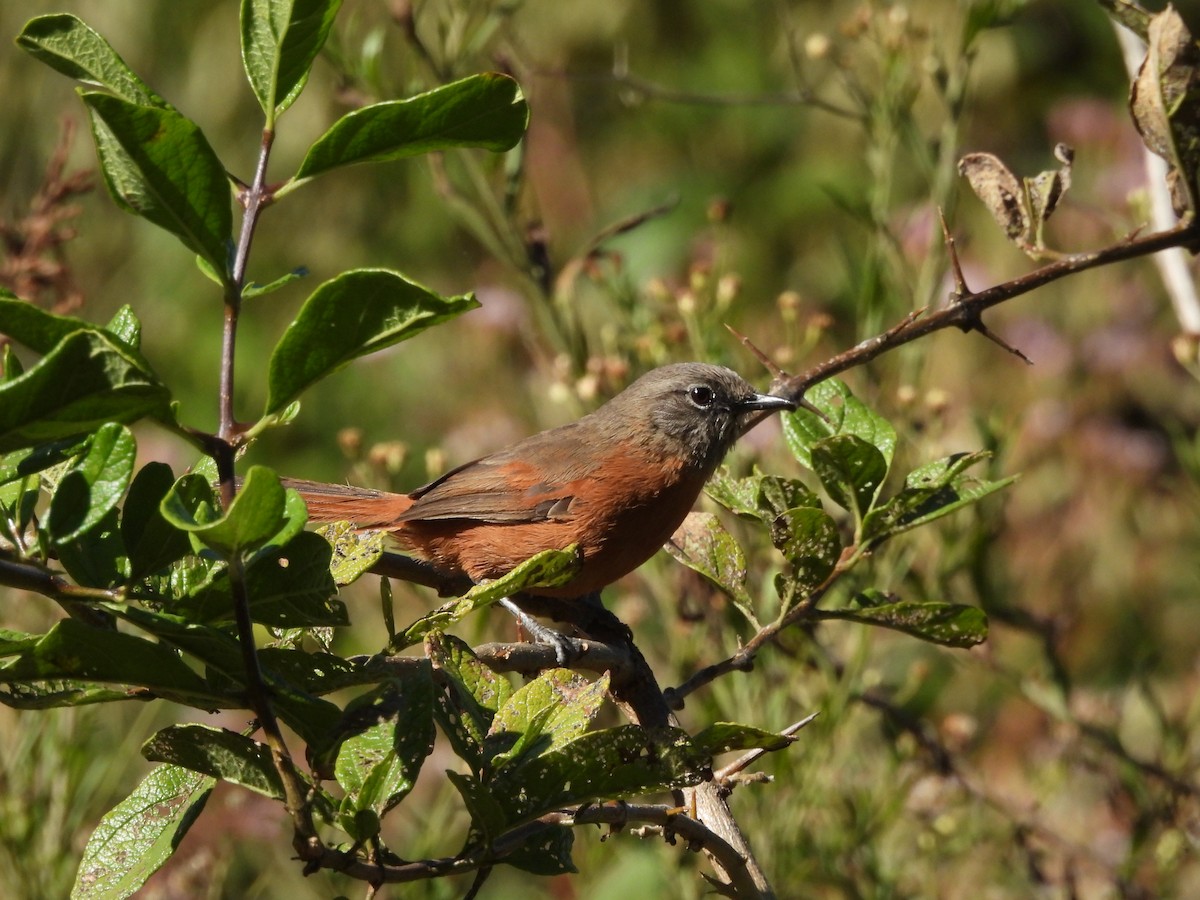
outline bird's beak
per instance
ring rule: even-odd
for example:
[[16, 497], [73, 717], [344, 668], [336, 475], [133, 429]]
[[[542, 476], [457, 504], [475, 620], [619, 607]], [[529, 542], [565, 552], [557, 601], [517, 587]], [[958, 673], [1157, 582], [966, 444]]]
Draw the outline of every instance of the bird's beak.
[[771, 410], [785, 409], [790, 411], [796, 409], [796, 404], [788, 399], [768, 394], [755, 394], [739, 403], [740, 411]]

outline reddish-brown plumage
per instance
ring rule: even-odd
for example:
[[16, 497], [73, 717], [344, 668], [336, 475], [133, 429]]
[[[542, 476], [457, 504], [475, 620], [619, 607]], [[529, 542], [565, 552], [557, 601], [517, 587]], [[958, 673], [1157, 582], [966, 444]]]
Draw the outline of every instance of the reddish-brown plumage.
[[692, 507], [704, 485], [754, 410], [793, 408], [789, 400], [760, 394], [729, 369], [689, 362], [653, 370], [596, 411], [571, 424], [534, 435], [503, 450], [455, 469], [408, 495], [300, 481], [285, 482], [303, 495], [313, 521], [350, 521], [361, 530], [385, 530], [447, 575], [465, 574], [475, 581], [499, 577], [538, 552], [577, 544], [583, 561], [580, 571], [566, 587], [530, 591], [544, 596], [576, 597], [599, 590], [641, 565], [665, 543]]

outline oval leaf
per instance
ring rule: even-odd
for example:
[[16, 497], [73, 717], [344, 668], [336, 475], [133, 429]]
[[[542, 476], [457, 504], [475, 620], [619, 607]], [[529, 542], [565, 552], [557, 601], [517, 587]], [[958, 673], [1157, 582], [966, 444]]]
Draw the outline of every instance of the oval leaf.
[[471, 612], [535, 587], [558, 587], [566, 584], [577, 574], [581, 563], [575, 544], [562, 550], [546, 550], [531, 557], [500, 578], [475, 586], [460, 598], [451, 601], [417, 620], [396, 638], [396, 649], [408, 646], [421, 640], [432, 631], [441, 630], [464, 617]]
[[104, 87], [120, 98], [139, 105], [168, 108], [168, 104], [137, 76], [104, 38], [75, 16], [68, 14], [53, 14], [34, 18], [27, 23], [16, 39], [17, 45], [55, 70], [77, 80]]
[[890, 468], [896, 443], [896, 431], [887, 420], [877, 414], [854, 396], [846, 384], [836, 379], [828, 379], [807, 390], [805, 397], [825, 415], [824, 419], [812, 412], [803, 408], [780, 414], [786, 442], [796, 458], [806, 467], [812, 468], [811, 449], [814, 444], [831, 436], [841, 434], [852, 434], [877, 448]]
[[702, 575], [725, 593], [753, 626], [758, 626], [753, 607], [753, 601], [746, 589], [747, 571], [746, 557], [740, 545], [712, 513], [691, 512], [664, 547], [675, 559]]
[[512, 148], [522, 137], [528, 122], [528, 106], [516, 81], [499, 73], [487, 73], [469, 77], [408, 99], [379, 103], [351, 112], [336, 122], [310, 149], [292, 183], [298, 184], [333, 168], [360, 163], [396, 160], [424, 153], [454, 148], [473, 147], [502, 151]]
[[201, 543], [228, 555], [262, 546], [289, 524], [288, 493], [273, 470], [262, 466], [254, 466], [249, 471], [240, 489], [225, 515], [211, 521], [175, 491], [169, 492], [160, 505], [161, 513], [173, 526], [191, 534]]
[[178, 237], [188, 248], [206, 259], [218, 273], [226, 273], [232, 223], [230, 187], [223, 166], [198, 126], [174, 110], [140, 105], [92, 91], [81, 96], [88, 109], [104, 177], [110, 191], [119, 206], [150, 221]]
[[132, 478], [136, 454], [136, 442], [130, 430], [121, 424], [105, 423], [93, 436], [86, 453], [78, 462], [64, 473], [53, 495], [46, 521], [46, 528], [55, 542], [60, 544], [88, 531], [114, 509], [124, 494]]
[[887, 473], [887, 463], [877, 448], [853, 434], [840, 434], [820, 441], [811, 448], [813, 470], [820, 479], [825, 489], [836, 503], [854, 515], [856, 522], [860, 523], [871, 507]]
[[273, 799], [284, 800], [284, 794], [280, 777], [272, 762], [270, 750], [266, 745], [231, 731], [195, 724], [170, 726], [159, 731], [142, 746], [142, 754], [148, 761], [168, 763], [239, 785]]
[[962, 604], [936, 603], [899, 602], [858, 609], [819, 610], [819, 618], [840, 619], [876, 625], [899, 631], [932, 643], [959, 648], [967, 648], [983, 642], [987, 639], [988, 623], [986, 614], [979, 608]]
[[292, 104], [305, 85], [314, 59], [324, 44], [341, 4], [341, 0], [243, 0], [241, 7], [241, 37], [243, 64], [253, 90], [270, 122]]
[[836, 524], [830, 516], [822, 510], [809, 507], [788, 510], [776, 519], [771, 528], [772, 541], [789, 563], [788, 596], [783, 597], [787, 606], [803, 598], [825, 581], [838, 561], [841, 551], [841, 543]]
[[279, 416], [305, 388], [334, 372], [356, 358], [407, 340], [428, 328], [480, 305], [469, 295], [446, 299], [389, 270], [363, 269], [346, 272], [323, 284], [310, 296], [272, 353], [269, 370], [269, 396], [265, 416]]
[[47, 355], [21, 376], [0, 385], [0, 453], [89, 433], [107, 421], [131, 422], [141, 417], [164, 409], [170, 398], [166, 389], [138, 356], [99, 331], [80, 331], [69, 335]]
[[216, 780], [176, 766], [159, 766], [152, 770], [133, 792], [104, 816], [88, 840], [71, 895], [72, 900], [113, 900], [130, 896], [171, 856], [203, 808]]
[[424, 760], [432, 750], [435, 733], [433, 720], [434, 688], [429, 669], [422, 668], [409, 677], [392, 680], [356, 700], [347, 709], [342, 726], [352, 734], [341, 743], [335, 765], [335, 774], [338, 782], [347, 793], [350, 808], [355, 811], [370, 810], [381, 816], [397, 804], [411, 791]]

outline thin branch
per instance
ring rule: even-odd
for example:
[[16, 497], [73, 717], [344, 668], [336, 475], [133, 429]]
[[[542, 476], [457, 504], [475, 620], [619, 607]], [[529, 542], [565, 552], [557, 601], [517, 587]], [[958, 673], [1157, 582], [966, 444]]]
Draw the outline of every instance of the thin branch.
[[809, 89], [769, 94], [745, 93], [709, 93], [683, 90], [660, 84], [629, 72], [624, 62], [618, 59], [615, 63], [612, 71], [604, 73], [574, 73], [559, 69], [530, 69], [529, 74], [538, 77], [563, 80], [580, 83], [593, 83], [616, 87], [638, 101], [654, 101], [686, 105], [713, 107], [803, 107], [817, 109], [837, 117], [862, 122], [863, 114], [822, 99]]
[[1200, 240], [1200, 222], [1191, 222], [1145, 236], [1132, 238], [1097, 251], [1070, 255], [1006, 282], [977, 292], [970, 292], [954, 303], [934, 312], [911, 314], [883, 334], [867, 339], [854, 347], [820, 363], [788, 380], [780, 393], [794, 399], [801, 397], [808, 388], [835, 375], [871, 361], [887, 352], [937, 331], [953, 327], [962, 330], [974, 330], [974, 323], [983, 311], [1068, 276], [1091, 269], [1156, 253], [1169, 248], [1188, 246]]

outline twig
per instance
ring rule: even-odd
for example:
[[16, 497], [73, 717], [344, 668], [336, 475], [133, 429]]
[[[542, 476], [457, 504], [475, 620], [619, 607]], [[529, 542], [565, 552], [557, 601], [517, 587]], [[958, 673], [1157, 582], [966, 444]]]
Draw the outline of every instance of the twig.
[[1200, 222], [1191, 222], [1145, 236], [1132, 238], [1097, 251], [1067, 256], [1004, 283], [973, 293], [942, 309], [923, 315], [911, 314], [885, 333], [869, 339], [791, 378], [779, 393], [797, 400], [810, 387], [842, 372], [869, 362], [889, 351], [942, 329], [953, 327], [963, 330], [977, 330], [974, 324], [983, 311], [1065, 277], [1097, 267], [1153, 254], [1168, 248], [1186, 246], [1200, 240]]
[[[713, 779], [715, 783], [724, 785], [730, 783], [733, 778], [745, 770], [763, 756], [773, 751], [761, 748], [757, 748], [744, 754], [720, 769], [714, 772]], [[783, 729], [780, 733], [785, 736], [792, 736], [816, 719], [819, 714], [815, 712]]]

